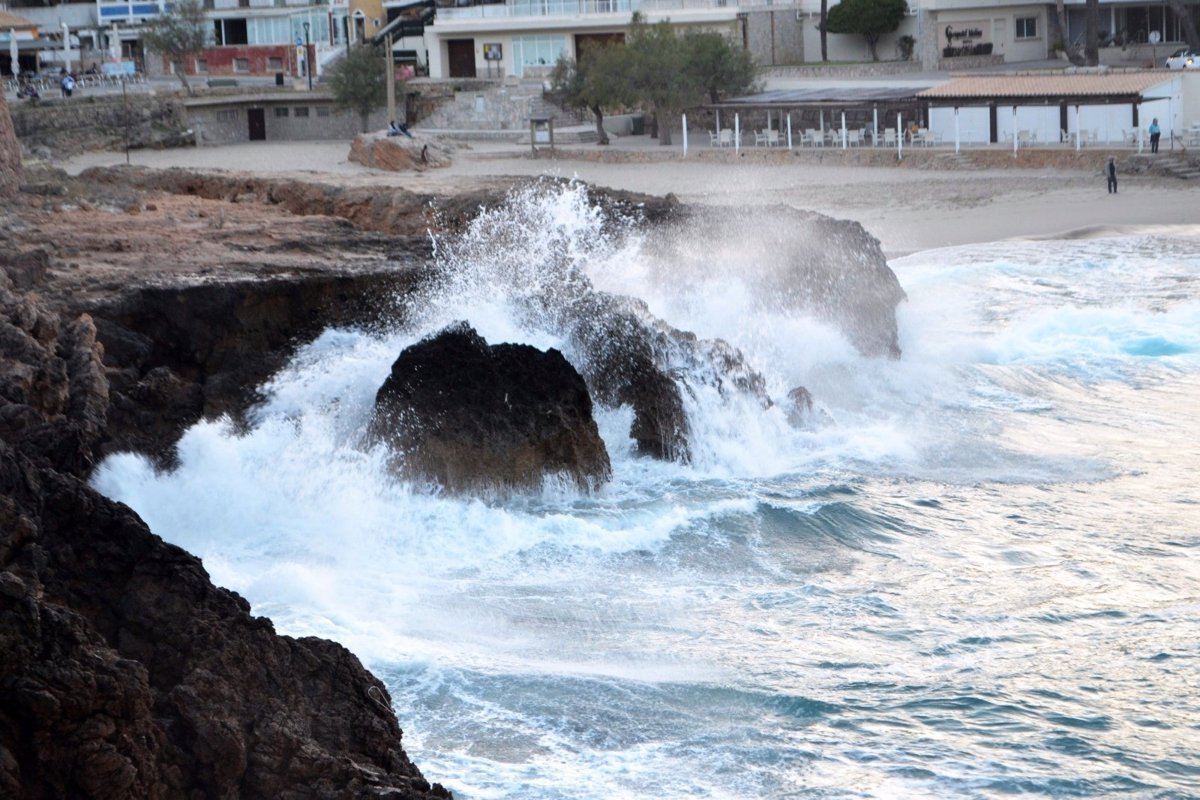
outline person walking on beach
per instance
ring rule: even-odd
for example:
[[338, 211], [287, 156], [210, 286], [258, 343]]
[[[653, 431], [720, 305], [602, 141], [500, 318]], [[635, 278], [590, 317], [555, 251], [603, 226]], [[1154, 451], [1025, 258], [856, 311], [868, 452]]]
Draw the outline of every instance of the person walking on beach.
[[1150, 137], [1151, 149], [1151, 153], [1157, 153], [1161, 133], [1157, 118], [1154, 118], [1148, 129]]
[[1106, 169], [1108, 193], [1113, 194], [1117, 193], [1117, 175], [1116, 170], [1115, 157], [1109, 157]]

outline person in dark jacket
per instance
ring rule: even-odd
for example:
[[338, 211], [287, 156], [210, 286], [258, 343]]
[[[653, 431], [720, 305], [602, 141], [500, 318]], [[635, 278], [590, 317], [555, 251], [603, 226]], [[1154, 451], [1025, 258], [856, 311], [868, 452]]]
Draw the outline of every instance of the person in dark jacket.
[[1117, 193], [1117, 174], [1116, 170], [1115, 157], [1109, 157], [1106, 169], [1108, 193], [1113, 194]]

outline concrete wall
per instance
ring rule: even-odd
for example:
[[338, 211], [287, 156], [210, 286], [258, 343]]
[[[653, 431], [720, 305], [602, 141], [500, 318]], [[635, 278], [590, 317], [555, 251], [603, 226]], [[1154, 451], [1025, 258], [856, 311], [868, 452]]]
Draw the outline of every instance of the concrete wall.
[[[827, 37], [828, 60], [836, 62], [854, 62], [871, 61], [870, 51], [864, 37], [857, 35], [829, 33]], [[890, 61], [898, 59], [897, 39], [904, 34], [916, 38], [918, 34], [916, 16], [905, 16], [895, 32], [882, 36], [877, 43], [876, 51], [880, 61]], [[821, 56], [819, 22], [819, 14], [805, 15], [802, 21], [804, 55], [808, 63], [820, 62]], [[836, 4], [831, 1], [831, 6]]]
[[[948, 26], [957, 31], [966, 28], [981, 30], [981, 35], [970, 39], [977, 43], [993, 43], [993, 55], [1002, 56], [1007, 63], [1047, 59], [1050, 48], [1050, 32], [1048, 27], [1047, 6], [1037, 5], [1022, 5], [999, 8], [980, 7], [951, 10], [942, 10], [930, 15], [933, 24], [926, 23], [923, 27], [931, 28], [939, 57], [947, 43], [944, 32]], [[1016, 22], [1017, 18], [1032, 18], [1036, 20], [1036, 37], [1019, 39], [1016, 36]], [[953, 42], [957, 45], [963, 40], [957, 37]]]
[[[206, 101], [202, 104], [188, 104], [187, 118], [198, 146], [238, 143], [249, 141], [248, 109], [262, 109], [264, 113], [266, 141], [348, 140], [361, 132], [361, 119], [357, 113], [337, 111], [329, 98], [299, 93], [291, 97], [242, 99], [231, 99], [225, 102]], [[368, 130], [382, 130], [387, 126], [386, 109], [380, 108], [368, 116]]]

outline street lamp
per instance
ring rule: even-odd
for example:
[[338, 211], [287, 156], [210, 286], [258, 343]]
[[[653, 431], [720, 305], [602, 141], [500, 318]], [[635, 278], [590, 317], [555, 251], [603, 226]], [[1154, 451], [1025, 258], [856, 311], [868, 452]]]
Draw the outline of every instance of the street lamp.
[[312, 77], [313, 67], [310, 49], [310, 23], [306, 21], [303, 24], [305, 40], [305, 63], [308, 82], [308, 89], [312, 91]]

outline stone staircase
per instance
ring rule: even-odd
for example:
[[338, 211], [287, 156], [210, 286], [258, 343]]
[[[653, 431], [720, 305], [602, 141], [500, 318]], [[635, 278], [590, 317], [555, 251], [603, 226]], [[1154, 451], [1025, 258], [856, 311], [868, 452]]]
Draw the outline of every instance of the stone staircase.
[[1154, 158], [1157, 169], [1167, 174], [1183, 180], [1200, 180], [1200, 163], [1196, 159], [1185, 156], [1168, 155], [1164, 157], [1161, 153]]
[[980, 168], [970, 156], [965, 152], [961, 151], [958, 153], [951, 152], [939, 153], [934, 157], [934, 165], [937, 169], [954, 170], [975, 170]]

